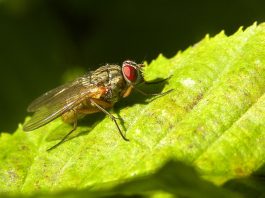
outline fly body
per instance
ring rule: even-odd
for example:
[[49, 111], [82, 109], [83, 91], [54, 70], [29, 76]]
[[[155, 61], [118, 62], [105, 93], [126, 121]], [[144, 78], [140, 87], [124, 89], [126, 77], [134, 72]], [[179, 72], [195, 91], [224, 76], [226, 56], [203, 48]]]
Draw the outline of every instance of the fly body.
[[91, 99], [94, 99], [97, 103], [101, 103], [103, 108], [110, 108], [121, 98], [121, 94], [124, 89], [126, 89], [126, 82], [123, 77], [121, 67], [117, 65], [107, 65], [99, 68], [93, 72], [91, 72], [78, 80], [90, 89], [90, 93], [86, 96], [84, 96], [84, 100], [78, 105], [71, 110], [64, 113], [62, 116], [63, 121], [69, 123], [74, 123], [77, 117], [78, 119], [83, 117], [87, 114], [95, 113], [101, 111], [101, 110], [91, 103]]
[[[73, 124], [73, 129], [57, 144], [48, 150], [50, 150], [66, 140], [69, 135], [76, 129], [78, 119], [84, 117], [85, 115], [95, 113], [101, 111], [108, 115], [114, 122], [124, 140], [128, 140], [121, 131], [115, 117], [105, 109], [112, 108], [114, 104], [122, 98], [129, 96], [132, 90], [133, 89], [145, 95], [145, 93], [135, 87], [135, 85], [145, 82], [143, 78], [141, 68], [144, 66], [128, 60], [123, 62], [122, 66], [116, 65], [109, 65], [109, 64], [99, 67], [98, 69], [78, 78], [72, 82], [60, 86], [47, 92], [32, 102], [29, 106], [27, 110], [34, 113], [32, 117], [23, 127], [24, 131], [31, 131], [44, 125], [61, 116], [64, 122]], [[162, 94], [167, 94], [170, 90]], [[150, 94], [153, 95], [162, 95], [160, 94]]]

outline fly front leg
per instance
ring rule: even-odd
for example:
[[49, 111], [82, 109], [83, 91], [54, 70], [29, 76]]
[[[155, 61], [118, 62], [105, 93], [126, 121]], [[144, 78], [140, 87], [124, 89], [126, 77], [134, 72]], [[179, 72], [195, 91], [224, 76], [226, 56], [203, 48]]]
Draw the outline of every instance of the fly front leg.
[[[172, 91], [174, 90], [172, 89], [171, 89], [165, 92], [161, 93], [146, 93], [143, 91], [139, 89], [134, 86], [132, 86], [134, 90], [135, 90], [145, 96], [163, 96], [171, 92]], [[171, 76], [170, 77], [160, 80], [156, 81], [152, 81], [150, 82], [143, 80], [145, 81], [141, 82], [147, 85], [158, 84], [163, 82], [166, 81], [171, 78]]]
[[163, 82], [166, 81], [172, 77], [171, 75], [170, 77], [168, 77], [164, 79], [156, 81], [151, 81], [149, 82], [144, 80], [143, 83], [148, 85], [153, 84], [158, 84]]
[[134, 90], [145, 96], [163, 96], [173, 91], [173, 89], [171, 89], [165, 92], [161, 93], [146, 93], [143, 91], [135, 87], [133, 87]]
[[104, 106], [105, 108], [109, 108], [113, 106], [112, 104], [98, 99], [90, 99], [91, 105], [92, 105], [96, 107], [101, 111], [103, 112], [111, 118], [111, 119], [115, 124], [120, 134], [125, 141], [129, 141], [122, 132], [116, 120], [116, 119], [120, 119], [118, 118], [117, 118], [110, 113], [106, 110], [105, 111]]
[[[175, 89], [171, 89], [165, 92], [161, 93], [147, 93], [137, 88], [135, 85], [131, 84], [124, 90], [123, 94], [122, 92], [122, 97], [124, 98], [130, 95], [133, 89], [139, 93], [145, 96], [163, 96], [169, 93]], [[148, 85], [152, 84], [156, 84], [161, 83], [169, 79], [171, 77], [164, 79], [163, 79], [159, 81], [150, 82], [144, 81], [138, 84], [142, 84], [143, 83]]]

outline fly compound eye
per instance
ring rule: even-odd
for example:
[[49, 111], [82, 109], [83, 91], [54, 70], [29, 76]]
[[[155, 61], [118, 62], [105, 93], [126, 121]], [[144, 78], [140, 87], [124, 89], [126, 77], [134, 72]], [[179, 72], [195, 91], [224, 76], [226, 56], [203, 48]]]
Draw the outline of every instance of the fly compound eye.
[[125, 79], [128, 83], [136, 83], [136, 82], [138, 78], [139, 69], [137, 68], [137, 64], [135, 62], [131, 61], [124, 61], [123, 65], [122, 66], [122, 72]]

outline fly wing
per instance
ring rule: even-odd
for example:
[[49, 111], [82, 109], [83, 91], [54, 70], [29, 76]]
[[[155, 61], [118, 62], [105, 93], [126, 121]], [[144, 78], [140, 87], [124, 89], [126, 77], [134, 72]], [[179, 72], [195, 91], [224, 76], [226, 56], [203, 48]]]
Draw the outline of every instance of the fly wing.
[[74, 87], [81, 85], [87, 86], [90, 82], [90, 79], [91, 73], [89, 73], [84, 76], [79, 78], [72, 82], [64, 84], [53, 89], [47, 92], [36, 99], [28, 106], [27, 111], [30, 112], [34, 112], [36, 111], [43, 106], [44, 106], [52, 101], [54, 98], [59, 97], [65, 92], [73, 91], [73, 89], [79, 89]]
[[29, 112], [33, 112], [37, 111], [40, 107], [44, 106], [50, 102], [53, 98], [61, 94], [72, 86], [73, 86], [73, 83], [68, 83], [55, 88], [49, 91], [37, 98], [28, 106], [27, 111]]
[[82, 80], [78, 79], [70, 84], [63, 85], [48, 92], [42, 96], [33, 101], [29, 107], [29, 111], [35, 111], [32, 117], [23, 127], [23, 131], [30, 131], [40, 127], [46, 124], [55, 119], [67, 111], [71, 109], [80, 103], [89, 96], [90, 93], [94, 92], [95, 86], [89, 83], [89, 79], [84, 80], [82, 77]]

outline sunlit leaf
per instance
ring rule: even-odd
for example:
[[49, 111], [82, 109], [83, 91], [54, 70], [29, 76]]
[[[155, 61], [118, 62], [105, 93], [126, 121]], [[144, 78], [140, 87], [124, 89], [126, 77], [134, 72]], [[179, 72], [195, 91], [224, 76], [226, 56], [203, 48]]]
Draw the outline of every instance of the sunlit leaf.
[[[115, 116], [123, 118], [124, 123], [120, 123], [130, 141], [126, 142], [120, 136], [114, 124], [109, 118], [99, 114], [90, 115], [81, 123], [76, 131], [69, 140], [50, 152], [45, 151], [58, 142], [71, 128], [58, 119], [49, 124], [30, 133], [23, 132], [21, 124], [13, 135], [3, 134], [0, 139], [0, 191], [12, 193], [56, 192], [60, 190], [73, 189], [91, 189], [100, 191], [104, 189], [107, 183], [108, 188], [139, 176], [147, 176], [153, 173], [169, 159], [177, 159], [195, 167], [202, 177], [213, 183], [220, 185], [233, 179], [250, 176], [264, 165], [265, 157], [265, 25], [254, 25], [245, 30], [239, 29], [234, 35], [227, 37], [224, 31], [212, 38], [205, 37], [202, 41], [169, 59], [161, 55], [147, 66], [144, 71], [146, 80], [152, 80], [170, 77], [167, 82], [155, 85], [143, 85], [138, 88], [148, 92], [163, 92], [173, 88], [175, 90], [163, 97], [155, 98], [147, 98], [135, 93], [117, 104], [112, 112]], [[181, 183], [172, 180], [173, 184], [181, 188]], [[143, 187], [152, 186], [151, 182], [144, 182]], [[140, 179], [129, 185], [138, 186]], [[212, 186], [214, 193], [216, 188], [221, 191], [220, 187]], [[184, 196], [197, 197], [192, 194], [185, 194]], [[197, 192], [194, 185], [191, 191]]]

